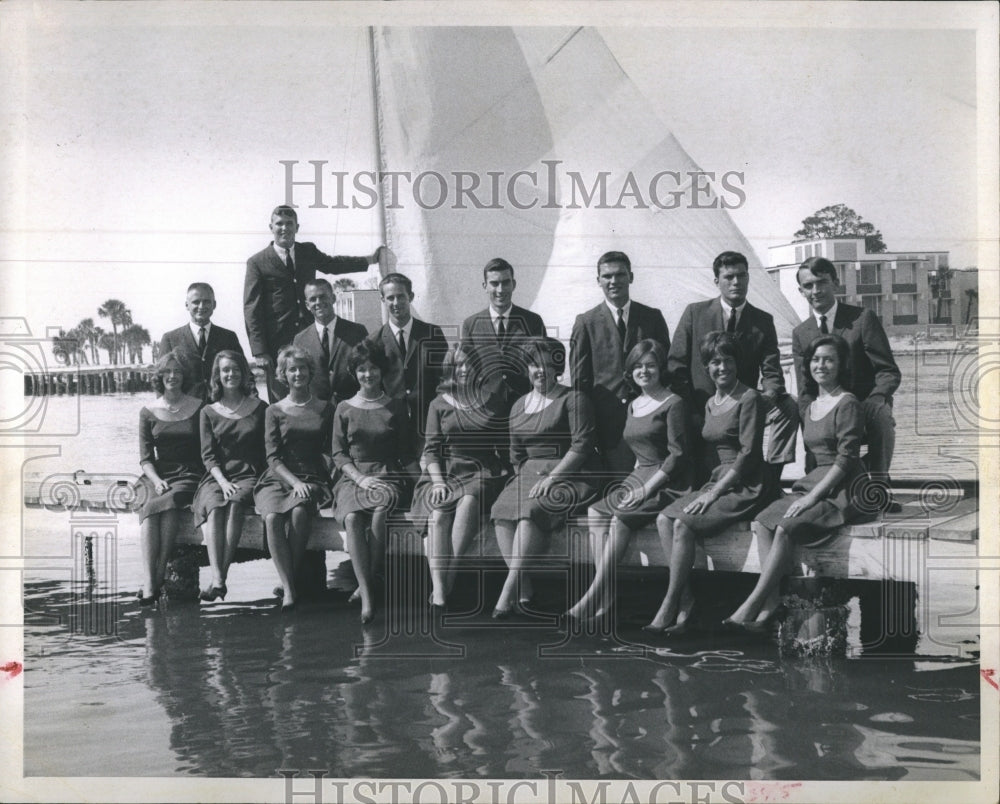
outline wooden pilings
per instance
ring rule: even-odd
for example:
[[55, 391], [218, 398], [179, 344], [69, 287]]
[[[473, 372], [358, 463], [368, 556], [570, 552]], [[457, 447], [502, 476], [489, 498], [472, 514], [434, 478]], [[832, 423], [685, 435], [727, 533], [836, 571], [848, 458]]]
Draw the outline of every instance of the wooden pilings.
[[46, 372], [33, 372], [24, 374], [24, 396], [98, 395], [122, 392], [131, 393], [151, 390], [152, 371], [148, 367], [136, 366], [110, 366], [106, 367], [81, 367], [74, 369], [64, 369]]

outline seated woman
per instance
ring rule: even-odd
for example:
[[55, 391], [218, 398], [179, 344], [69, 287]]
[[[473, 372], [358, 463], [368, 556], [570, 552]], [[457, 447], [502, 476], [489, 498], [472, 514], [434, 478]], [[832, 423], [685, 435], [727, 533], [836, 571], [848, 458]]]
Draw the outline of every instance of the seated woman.
[[625, 359], [625, 382], [639, 394], [629, 405], [623, 436], [636, 458], [635, 468], [622, 485], [612, 489], [606, 498], [589, 509], [590, 546], [595, 565], [595, 577], [587, 591], [567, 613], [569, 618], [581, 620], [608, 615], [614, 602], [610, 585], [617, 563], [625, 552], [634, 531], [653, 521], [666, 506], [691, 490], [692, 470], [689, 449], [690, 417], [686, 401], [669, 390], [670, 377], [667, 371], [667, 351], [659, 342], [647, 338], [636, 344]]
[[202, 461], [207, 471], [196, 492], [192, 508], [195, 525], [202, 527], [212, 578], [212, 584], [200, 594], [201, 600], [209, 602], [226, 597], [228, 568], [232, 562], [241, 537], [244, 517], [248, 508], [252, 510], [254, 486], [265, 468], [264, 439], [266, 404], [257, 397], [254, 379], [244, 356], [237, 351], [223, 350], [214, 358], [209, 384], [209, 405], [201, 409], [200, 420]]
[[737, 376], [737, 366], [742, 358], [740, 343], [733, 334], [715, 331], [707, 334], [700, 345], [701, 360], [716, 387], [716, 394], [707, 400], [702, 435], [705, 448], [714, 451], [718, 464], [701, 490], [676, 500], [659, 515], [657, 522], [666, 549], [666, 537], [672, 532], [670, 543], [670, 573], [667, 593], [653, 620], [645, 629], [671, 635], [683, 634], [688, 628], [695, 602], [687, 584], [695, 556], [696, 538], [716, 534], [732, 524], [750, 520], [773, 499], [776, 487], [770, 473], [763, 472], [762, 442], [765, 423], [764, 403], [760, 393], [740, 382]]
[[334, 410], [329, 403], [312, 397], [310, 387], [316, 368], [310, 355], [299, 347], [286, 345], [279, 352], [276, 369], [277, 379], [289, 388], [288, 395], [265, 410], [265, 454], [268, 467], [254, 487], [254, 503], [264, 520], [268, 548], [281, 582], [282, 611], [291, 611], [297, 602], [296, 579], [302, 565], [313, 522], [319, 507], [329, 502], [329, 473], [324, 455], [330, 442]]
[[[420, 473], [412, 452], [411, 426], [405, 400], [387, 397], [381, 380], [389, 368], [389, 360], [380, 341], [361, 341], [351, 353], [347, 366], [361, 387], [355, 396], [340, 403], [337, 407], [333, 425], [332, 458], [340, 474], [334, 488], [334, 510], [336, 517], [344, 523], [348, 549], [359, 587], [353, 599], [360, 599], [362, 624], [370, 623], [374, 615], [373, 583], [374, 569], [381, 564], [385, 549], [387, 516], [396, 508], [407, 504], [410, 479]], [[372, 539], [366, 538], [370, 527]]]
[[414, 492], [413, 516], [420, 521], [429, 520], [425, 551], [429, 567], [432, 587], [430, 605], [443, 608], [456, 578], [457, 562], [480, 529], [483, 513], [492, 503], [502, 479], [502, 463], [497, 450], [504, 434], [504, 424], [484, 405], [470, 365], [470, 354], [455, 346], [445, 357], [443, 377], [436, 397], [429, 406], [422, 462], [426, 467]]
[[152, 606], [161, 596], [168, 560], [173, 549], [179, 522], [178, 510], [190, 505], [204, 471], [201, 458], [199, 434], [199, 412], [203, 401], [184, 393], [191, 383], [191, 373], [182, 356], [174, 349], [160, 357], [156, 364], [152, 384], [157, 396], [155, 401], [140, 411], [140, 462], [143, 473], [137, 484], [144, 583], [137, 596], [141, 606]]
[[564, 525], [569, 513], [596, 497], [593, 477], [600, 469], [595, 448], [596, 440], [593, 409], [589, 401], [582, 393], [557, 383], [565, 364], [565, 347], [556, 339], [535, 336], [525, 344], [527, 371], [533, 389], [514, 403], [509, 420], [511, 461], [516, 473], [494, 504], [491, 512], [500, 549], [509, 567], [509, 572], [493, 613], [494, 618], [501, 619], [511, 615], [516, 605], [529, 602], [532, 595], [530, 580], [522, 575], [532, 557], [543, 551], [546, 535]]
[[803, 352], [805, 392], [815, 398], [806, 411], [802, 422], [804, 442], [817, 466], [793, 485], [791, 494], [773, 502], [756, 517], [761, 573], [754, 590], [726, 622], [755, 631], [765, 631], [779, 609], [778, 587], [794, 545], [814, 545], [823, 541], [837, 528], [862, 516], [865, 474], [860, 457], [864, 418], [860, 401], [843, 387], [849, 380], [849, 347], [842, 337], [832, 334], [815, 338]]

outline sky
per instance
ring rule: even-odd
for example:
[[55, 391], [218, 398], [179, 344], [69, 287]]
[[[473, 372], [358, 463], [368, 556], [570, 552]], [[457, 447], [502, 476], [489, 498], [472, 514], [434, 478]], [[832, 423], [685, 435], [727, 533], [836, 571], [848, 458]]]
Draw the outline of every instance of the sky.
[[[161, 5], [142, 15], [130, 4], [28, 6], [3, 7], [5, 67], [0, 83], [4, 181], [0, 187], [0, 273], [4, 316], [23, 316], [34, 335], [93, 316], [106, 298], [121, 298], [155, 338], [186, 320], [183, 302], [186, 284], [205, 278], [215, 286], [219, 305], [214, 320], [244, 338], [241, 295], [245, 260], [269, 243], [268, 212], [284, 196], [284, 160], [327, 160], [326, 170], [363, 171], [375, 166], [367, 32], [338, 5], [259, 7], [249, 14], [232, 4], [184, 4], [182, 14]], [[730, 213], [766, 265], [768, 246], [789, 241], [803, 218], [824, 206], [844, 202], [879, 228], [890, 250], [948, 250], [954, 268], [978, 264], [977, 144], [978, 74], [976, 32], [961, 25], [961, 12], [928, 23], [901, 5], [897, 17], [869, 28], [864, 19], [833, 26], [806, 14], [795, 28], [744, 15], [717, 21], [655, 14], [648, 25], [637, 15], [613, 20], [581, 13], [581, 22], [594, 21], [619, 62], [668, 129], [703, 170], [745, 172], [746, 203]], [[332, 254], [367, 254], [380, 242], [378, 211], [303, 210], [301, 238]], [[628, 120], [608, 120], [607, 126], [628, 126]]]

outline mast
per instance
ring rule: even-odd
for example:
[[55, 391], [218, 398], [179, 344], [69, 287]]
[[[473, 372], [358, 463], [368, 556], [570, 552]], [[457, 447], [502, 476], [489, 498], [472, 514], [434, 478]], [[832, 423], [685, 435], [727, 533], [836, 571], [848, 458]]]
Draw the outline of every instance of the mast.
[[[378, 273], [380, 279], [388, 273], [387, 217], [384, 204], [385, 190], [382, 184], [385, 169], [381, 136], [383, 123], [379, 87], [379, 68], [376, 50], [374, 26], [368, 26], [369, 60], [371, 79], [375, 156], [375, 161], [380, 179], [379, 184], [380, 195], [379, 204], [379, 242], [386, 245], [379, 254]], [[388, 310], [384, 304], [380, 304], [381, 316], [383, 325], [388, 322]]]

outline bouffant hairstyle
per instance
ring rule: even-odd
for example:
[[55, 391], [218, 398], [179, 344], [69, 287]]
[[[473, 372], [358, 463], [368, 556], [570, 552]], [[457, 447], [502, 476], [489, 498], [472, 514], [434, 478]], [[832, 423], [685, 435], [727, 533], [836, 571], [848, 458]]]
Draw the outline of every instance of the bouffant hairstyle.
[[286, 386], [288, 385], [286, 372], [288, 368], [293, 361], [300, 361], [308, 367], [311, 381], [315, 377], [317, 372], [317, 366], [312, 356], [300, 347], [293, 345], [287, 345], [280, 350], [277, 359], [275, 375], [277, 379]]
[[536, 336], [527, 340], [522, 348], [526, 364], [538, 366], [551, 365], [556, 370], [557, 376], [562, 374], [565, 370], [566, 364], [566, 347], [560, 340], [546, 336]]
[[849, 389], [851, 380], [850, 362], [850, 349], [845, 339], [835, 334], [827, 334], [818, 336], [810, 342], [803, 352], [802, 363], [804, 374], [804, 393], [814, 398], [818, 395], [818, 384], [811, 376], [810, 363], [817, 350], [822, 346], [833, 346], [838, 359], [837, 382], [842, 388]]
[[170, 363], [176, 363], [180, 368], [183, 375], [181, 390], [186, 393], [192, 385], [193, 372], [184, 353], [177, 349], [173, 349], [160, 356], [155, 363], [151, 383], [153, 389], [157, 396], [161, 396], [166, 390], [161, 377]]
[[223, 397], [223, 389], [221, 383], [221, 375], [220, 364], [222, 359], [228, 359], [236, 363], [241, 373], [240, 389], [245, 396], [257, 396], [256, 384], [253, 374], [245, 357], [242, 353], [232, 350], [222, 350], [214, 357], [209, 385], [209, 400], [214, 403]]
[[367, 339], [357, 344], [352, 351], [348, 359], [348, 369], [352, 375], [356, 376], [358, 367], [366, 363], [370, 363], [379, 369], [383, 374], [387, 373], [390, 367], [390, 360], [381, 341], [377, 340]]
[[739, 367], [743, 358], [743, 352], [739, 341], [734, 334], [723, 331], [713, 331], [706, 334], [700, 345], [700, 355], [703, 366], [707, 367], [712, 359], [718, 357], [732, 357]]
[[656, 340], [647, 338], [639, 341], [630, 351], [626, 357], [623, 376], [626, 384], [633, 393], [639, 393], [639, 388], [635, 385], [632, 375], [639, 362], [648, 355], [652, 355], [655, 359], [660, 373], [660, 384], [664, 387], [670, 387], [670, 377], [667, 365], [668, 353], [662, 344]]

